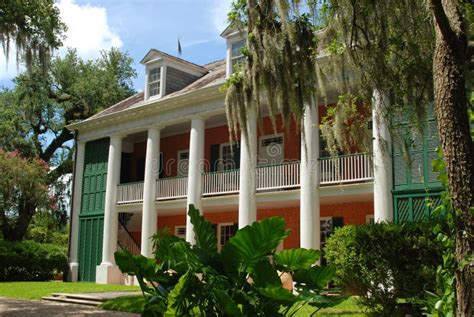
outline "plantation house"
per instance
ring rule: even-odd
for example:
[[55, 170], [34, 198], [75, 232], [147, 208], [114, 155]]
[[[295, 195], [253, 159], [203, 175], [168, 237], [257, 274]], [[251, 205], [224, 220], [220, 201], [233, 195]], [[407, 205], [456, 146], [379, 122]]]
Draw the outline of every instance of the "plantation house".
[[[301, 133], [293, 121], [289, 129], [283, 129], [281, 117], [277, 116], [277, 128], [275, 132], [267, 113], [259, 120], [251, 113], [248, 119], [249, 135], [242, 135], [238, 142], [230, 143], [224, 103], [225, 94], [220, 88], [242, 58], [241, 49], [244, 45], [244, 36], [238, 31], [228, 27], [221, 35], [227, 42], [227, 52], [221, 52], [225, 59], [204, 65], [198, 65], [154, 49], [150, 50], [141, 61], [146, 70], [145, 89], [84, 121], [68, 126], [77, 134], [71, 222], [70, 261], [70, 276], [73, 281], [94, 281], [98, 283], [123, 283], [124, 279], [114, 262], [114, 252], [121, 248], [150, 257], [152, 253], [151, 237], [158, 229], [165, 228], [192, 243], [194, 238], [191, 224], [186, 215], [188, 204], [194, 204], [216, 227], [218, 245], [222, 246], [240, 228], [260, 219], [278, 215], [284, 217], [291, 233], [280, 248], [320, 248], [335, 227], [347, 224], [361, 224], [372, 221], [411, 221], [426, 217], [433, 210], [425, 205], [426, 196], [438, 197], [440, 188], [429, 168], [437, 142], [435, 121], [428, 121], [426, 136], [418, 140], [408, 133], [413, 154], [410, 165], [391, 144], [386, 122], [377, 114], [384, 97], [374, 92], [374, 116], [368, 127], [373, 133], [373, 153], [350, 153], [329, 157], [319, 133], [320, 118], [327, 112], [325, 105], [308, 105], [301, 127], [304, 131], [305, 140], [301, 140]], [[335, 103], [338, 94], [334, 91], [328, 103]]]

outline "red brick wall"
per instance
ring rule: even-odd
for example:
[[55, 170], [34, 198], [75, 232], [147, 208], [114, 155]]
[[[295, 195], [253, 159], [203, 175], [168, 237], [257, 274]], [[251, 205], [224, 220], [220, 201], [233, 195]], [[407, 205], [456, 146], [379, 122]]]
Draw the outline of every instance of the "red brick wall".
[[[366, 223], [366, 215], [373, 215], [373, 202], [365, 202], [363, 203], [348, 203], [342, 204], [320, 205], [320, 211], [321, 217], [343, 217], [344, 225], [351, 224], [362, 224]], [[299, 247], [299, 206], [294, 207], [273, 209], [259, 209], [257, 213], [257, 219], [260, 220], [274, 216], [281, 216], [285, 218], [287, 228], [291, 230], [290, 235], [284, 242], [284, 248], [294, 248]], [[205, 218], [214, 224], [223, 223], [234, 223], [238, 221], [238, 215], [237, 211], [223, 212], [204, 213]], [[171, 233], [174, 233], [175, 226], [185, 225], [186, 221], [184, 211], [182, 215], [162, 216], [158, 216], [158, 228], [168, 227]]]

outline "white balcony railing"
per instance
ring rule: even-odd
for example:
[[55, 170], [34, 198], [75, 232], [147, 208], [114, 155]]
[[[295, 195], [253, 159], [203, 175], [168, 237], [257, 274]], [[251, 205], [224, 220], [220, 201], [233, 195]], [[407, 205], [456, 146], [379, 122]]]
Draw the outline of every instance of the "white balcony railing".
[[[370, 155], [366, 154], [352, 154], [331, 158], [321, 158], [315, 166], [319, 167], [320, 182], [320, 186], [369, 181], [373, 179], [373, 170]], [[257, 191], [266, 191], [295, 188], [299, 187], [300, 183], [300, 164], [297, 160], [280, 164], [263, 166], [259, 166], [256, 171], [257, 177]], [[238, 193], [239, 189], [239, 178], [240, 174], [239, 170], [229, 170], [203, 174], [203, 196], [209, 196]], [[184, 198], [187, 196], [187, 177], [173, 177], [157, 180], [156, 187], [156, 200], [164, 200]], [[118, 185], [117, 204], [122, 204], [139, 202], [143, 201], [143, 183], [130, 183]]]
[[127, 183], [118, 185], [117, 192], [117, 204], [126, 204], [142, 202], [143, 200], [143, 182], [135, 182], [133, 183]]
[[319, 160], [320, 182], [321, 185], [326, 185], [344, 183], [367, 181], [373, 179], [373, 171], [371, 159], [368, 154], [353, 154], [349, 155], [345, 155], [332, 158], [322, 158]]
[[299, 167], [300, 163], [297, 161], [290, 162], [279, 164], [263, 166], [259, 166], [257, 169], [257, 190], [272, 190], [290, 188], [294, 187], [298, 187], [300, 183], [300, 178]]
[[230, 170], [228, 171], [223, 171], [213, 172], [207, 173], [203, 175], [203, 196], [207, 196], [223, 194], [236, 193], [239, 191], [239, 170]]
[[183, 198], [187, 196], [187, 177], [177, 176], [179, 177], [175, 177], [165, 178], [157, 180], [156, 187], [156, 196], [157, 200], [163, 200], [172, 199]]

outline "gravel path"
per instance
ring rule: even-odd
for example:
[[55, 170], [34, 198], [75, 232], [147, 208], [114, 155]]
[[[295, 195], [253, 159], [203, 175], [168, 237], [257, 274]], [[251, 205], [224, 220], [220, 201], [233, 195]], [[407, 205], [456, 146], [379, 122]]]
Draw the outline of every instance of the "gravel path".
[[109, 311], [87, 306], [72, 304], [55, 303], [53, 302], [28, 300], [18, 300], [14, 299], [0, 298], [0, 316], [17, 317], [31, 316], [40, 317], [47, 317], [52, 316], [56, 317], [63, 316], [73, 316], [77, 317], [90, 316], [101, 316], [105, 317], [109, 316], [114, 317], [135, 317], [140, 316], [137, 314]]

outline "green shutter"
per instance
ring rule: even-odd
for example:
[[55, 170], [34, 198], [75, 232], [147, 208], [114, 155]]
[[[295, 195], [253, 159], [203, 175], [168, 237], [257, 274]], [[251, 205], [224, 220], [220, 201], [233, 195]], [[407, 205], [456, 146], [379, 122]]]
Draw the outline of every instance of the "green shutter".
[[397, 194], [394, 195], [394, 223], [418, 222], [427, 220], [433, 216], [433, 212], [442, 202], [441, 196], [439, 191], [429, 193], [425, 192]]
[[211, 153], [210, 154], [210, 171], [212, 172], [217, 171], [218, 165], [219, 156], [220, 144], [213, 144], [210, 149]]
[[79, 281], [95, 281], [96, 266], [100, 264], [102, 253], [103, 225], [104, 217], [105, 193], [106, 187], [109, 138], [86, 143], [83, 182], [81, 207], [79, 217]]

